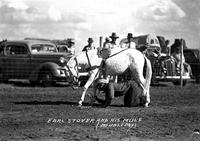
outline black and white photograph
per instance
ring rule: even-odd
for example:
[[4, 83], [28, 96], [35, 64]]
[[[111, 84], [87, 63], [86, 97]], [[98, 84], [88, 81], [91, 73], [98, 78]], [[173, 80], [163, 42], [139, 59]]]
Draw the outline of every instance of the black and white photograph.
[[0, 141], [200, 141], [200, 8], [200, 0], [194, 0], [0, 0]]

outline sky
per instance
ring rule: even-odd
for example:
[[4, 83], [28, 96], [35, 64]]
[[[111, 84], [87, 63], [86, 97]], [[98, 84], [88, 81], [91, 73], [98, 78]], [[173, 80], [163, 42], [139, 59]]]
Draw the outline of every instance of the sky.
[[175, 38], [182, 38], [186, 40], [186, 43], [189, 48], [200, 48], [200, 9], [199, 11], [200, 4], [200, 0], [0, 0], [0, 39], [16, 40], [25, 38], [26, 37], [31, 37], [53, 39], [59, 39], [74, 38], [76, 42], [76, 51], [78, 52], [87, 44], [87, 40], [90, 36], [95, 40], [94, 45], [99, 47], [99, 37], [102, 36], [105, 38], [110, 36], [113, 31], [120, 37], [119, 40], [126, 37], [128, 33], [132, 33], [135, 36], [153, 33], [154, 34], [164, 36], [165, 38], [170, 40], [170, 44], [173, 44]]

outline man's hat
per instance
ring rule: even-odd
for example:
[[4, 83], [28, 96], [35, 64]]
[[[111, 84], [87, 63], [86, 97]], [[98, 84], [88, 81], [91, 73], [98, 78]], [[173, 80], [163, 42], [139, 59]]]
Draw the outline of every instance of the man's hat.
[[75, 43], [75, 39], [70, 38], [69, 40], [68, 38], [68, 43]]
[[100, 84], [107, 84], [109, 82], [105, 79], [99, 79], [98, 82]]
[[93, 39], [92, 38], [88, 38], [88, 42], [89, 42], [93, 43]]
[[108, 36], [112, 39], [113, 38], [117, 39], [115, 38], [120, 38], [116, 35], [117, 34], [113, 32], [111, 36]]
[[127, 38], [130, 38], [128, 39], [133, 38], [133, 34], [132, 33], [128, 33]]

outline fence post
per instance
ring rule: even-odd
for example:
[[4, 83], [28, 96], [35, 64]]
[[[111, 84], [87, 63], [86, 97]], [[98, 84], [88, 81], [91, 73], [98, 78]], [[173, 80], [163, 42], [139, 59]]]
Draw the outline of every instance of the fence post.
[[102, 48], [103, 37], [101, 35], [99, 38], [99, 47]]
[[181, 59], [180, 62], [181, 60], [180, 64], [181, 62], [180, 67], [180, 85], [182, 89], [183, 85], [183, 39], [179, 39], [181, 40], [180, 53], [180, 58]]

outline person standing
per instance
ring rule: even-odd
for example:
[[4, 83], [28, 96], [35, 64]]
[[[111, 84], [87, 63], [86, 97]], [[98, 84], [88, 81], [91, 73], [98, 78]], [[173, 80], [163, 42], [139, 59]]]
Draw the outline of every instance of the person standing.
[[75, 40], [71, 38], [69, 39], [68, 40], [68, 52], [72, 55], [76, 54], [75, 53]]
[[112, 49], [118, 47], [120, 47], [116, 44], [116, 40], [119, 38], [116, 34], [116, 33], [113, 32], [111, 35], [112, 36], [109, 36], [111, 40], [108, 44], [108, 48]]
[[[110, 43], [108, 39], [106, 43], [105, 42], [103, 47], [102, 50], [102, 59], [103, 59], [100, 67], [102, 71], [103, 75], [105, 75], [106, 63], [105, 64], [106, 58], [107, 60], [110, 56], [112, 52], [110, 51], [115, 48], [119, 48], [120, 47], [116, 44], [116, 40], [119, 38], [116, 34], [116, 33], [113, 32], [110, 37], [111, 40]], [[116, 82], [117, 82], [118, 77], [116, 75], [114, 78], [115, 83]]]
[[[176, 47], [176, 48], [171, 55], [174, 57], [176, 64], [177, 68], [180, 68], [181, 64], [181, 49], [180, 51], [181, 47], [181, 43], [180, 45]], [[185, 63], [185, 58], [183, 53], [182, 55], [182, 60], [184, 68], [188, 71], [186, 72], [189, 72], [189, 75], [192, 76], [192, 72], [191, 67], [186, 61]]]
[[[120, 47], [116, 44], [116, 40], [119, 38], [116, 34], [116, 33], [113, 32], [111, 36], [109, 36], [109, 38], [105, 38], [105, 42], [103, 44], [102, 53], [102, 57], [103, 59], [107, 59], [111, 54], [111, 49], [117, 48]], [[108, 39], [110, 38], [111, 40]]]
[[107, 37], [106, 37], [104, 42], [103, 45], [103, 50], [105, 48], [109, 48], [107, 46], [109, 42], [110, 44], [110, 39]]
[[88, 38], [88, 45], [85, 46], [82, 51], [87, 51], [92, 49], [96, 49], [94, 48], [96, 47], [92, 46], [93, 40], [92, 38]]
[[173, 54], [177, 49], [178, 48], [181, 46], [181, 40], [179, 39], [175, 39], [174, 43], [172, 44], [170, 48], [171, 50], [170, 49], [170, 54]]
[[126, 48], [136, 48], [136, 45], [134, 41], [133, 43], [133, 37], [132, 33], [128, 33], [127, 37], [127, 41], [125, 45]]

